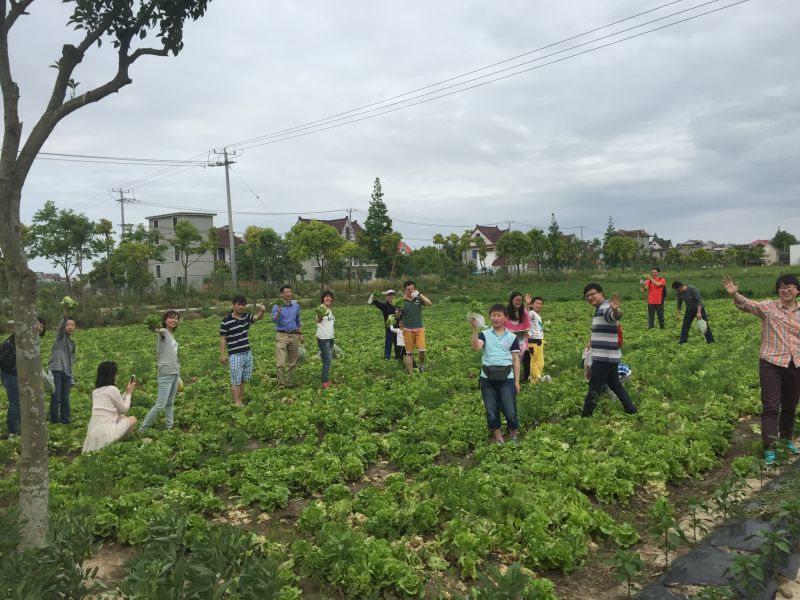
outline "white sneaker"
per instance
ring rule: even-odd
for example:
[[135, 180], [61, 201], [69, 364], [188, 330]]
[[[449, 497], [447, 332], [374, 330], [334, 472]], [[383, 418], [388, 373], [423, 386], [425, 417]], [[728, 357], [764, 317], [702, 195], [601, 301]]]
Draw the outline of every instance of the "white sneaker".
[[551, 376], [547, 375], [543, 375], [540, 377], [540, 381], [543, 382], [549, 382], [552, 380]]

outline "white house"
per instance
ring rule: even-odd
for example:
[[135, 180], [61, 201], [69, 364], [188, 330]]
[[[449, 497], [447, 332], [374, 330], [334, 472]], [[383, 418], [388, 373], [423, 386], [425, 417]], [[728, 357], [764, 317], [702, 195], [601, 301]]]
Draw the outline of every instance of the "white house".
[[763, 239], [765, 240], [756, 240], [750, 243], [750, 248], [762, 247], [764, 250], [764, 254], [762, 259], [762, 263], [767, 266], [772, 265], [777, 265], [779, 262], [779, 251], [771, 244], [769, 240]]
[[[328, 225], [334, 228], [341, 236], [350, 241], [355, 241], [357, 235], [364, 231], [363, 227], [359, 224], [357, 220], [353, 221], [347, 216], [343, 218], [331, 220], [314, 219], [321, 223]], [[319, 267], [314, 259], [310, 259], [301, 263], [303, 271], [300, 278], [304, 278], [314, 279], [319, 273]], [[377, 273], [377, 264], [361, 264], [360, 267], [364, 281], [369, 281], [376, 278]], [[298, 217], [298, 222], [306, 223], [310, 223], [312, 219]], [[358, 266], [357, 260], [353, 265]]]
[[[497, 243], [504, 233], [508, 232], [508, 229], [501, 230], [496, 226], [486, 226], [476, 225], [474, 229], [469, 233], [472, 238], [482, 238], [486, 247], [486, 257], [484, 264], [489, 269], [493, 271], [498, 271], [504, 266], [502, 257], [497, 254]], [[478, 246], [474, 245], [466, 253], [466, 259], [474, 264], [477, 270], [481, 268]]]

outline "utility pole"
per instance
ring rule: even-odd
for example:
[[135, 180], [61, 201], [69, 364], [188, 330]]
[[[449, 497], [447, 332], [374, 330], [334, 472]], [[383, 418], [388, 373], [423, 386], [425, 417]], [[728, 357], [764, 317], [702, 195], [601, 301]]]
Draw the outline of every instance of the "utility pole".
[[120, 206], [121, 214], [121, 222], [120, 224], [121, 230], [120, 241], [124, 235], [125, 231], [125, 222], [124, 205], [133, 203], [137, 202], [135, 198], [127, 198], [123, 195], [130, 192], [130, 190], [124, 190], [120, 189], [114, 189], [111, 191], [119, 193], [119, 198], [114, 201], [119, 202]]
[[[229, 252], [231, 263], [232, 286], [235, 290], [238, 286], [236, 260], [235, 251], [235, 240], [232, 213], [232, 206], [229, 173], [229, 167], [234, 161], [229, 160], [229, 155], [226, 147], [222, 152], [213, 151], [216, 155], [222, 155], [224, 159], [223, 164], [225, 168], [225, 173], [227, 200], [229, 244]], [[239, 156], [234, 151], [231, 156]]]

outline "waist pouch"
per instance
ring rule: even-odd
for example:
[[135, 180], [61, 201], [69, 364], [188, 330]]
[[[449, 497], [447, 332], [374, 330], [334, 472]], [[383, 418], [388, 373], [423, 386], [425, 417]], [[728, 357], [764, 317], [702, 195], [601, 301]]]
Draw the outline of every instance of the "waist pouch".
[[503, 381], [507, 379], [512, 370], [512, 365], [500, 366], [482, 366], [482, 371], [486, 376], [489, 381]]

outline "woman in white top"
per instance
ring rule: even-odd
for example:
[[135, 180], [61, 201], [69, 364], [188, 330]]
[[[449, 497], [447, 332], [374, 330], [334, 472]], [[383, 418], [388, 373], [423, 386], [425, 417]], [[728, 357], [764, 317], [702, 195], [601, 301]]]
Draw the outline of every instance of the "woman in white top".
[[325, 316], [316, 315], [316, 336], [321, 355], [322, 363], [322, 388], [326, 389], [330, 387], [329, 376], [333, 354], [334, 340], [334, 324], [335, 318], [330, 310], [334, 297], [332, 290], [324, 290], [321, 295], [321, 301], [326, 310]]
[[83, 453], [100, 449], [109, 444], [120, 440], [135, 428], [137, 421], [136, 417], [124, 414], [129, 410], [133, 392], [137, 386], [133, 375], [123, 396], [115, 384], [117, 365], [111, 361], [101, 362], [98, 367], [95, 388], [92, 394], [92, 415], [88, 425], [87, 434], [83, 448]]
[[160, 412], [165, 411], [166, 429], [173, 429], [174, 401], [179, 388], [180, 374], [180, 364], [178, 360], [178, 344], [174, 337], [174, 333], [181, 317], [176, 310], [167, 310], [161, 320], [161, 327], [155, 330], [157, 337], [157, 345], [158, 393], [156, 403], [149, 411], [139, 429], [140, 433], [149, 428]]

